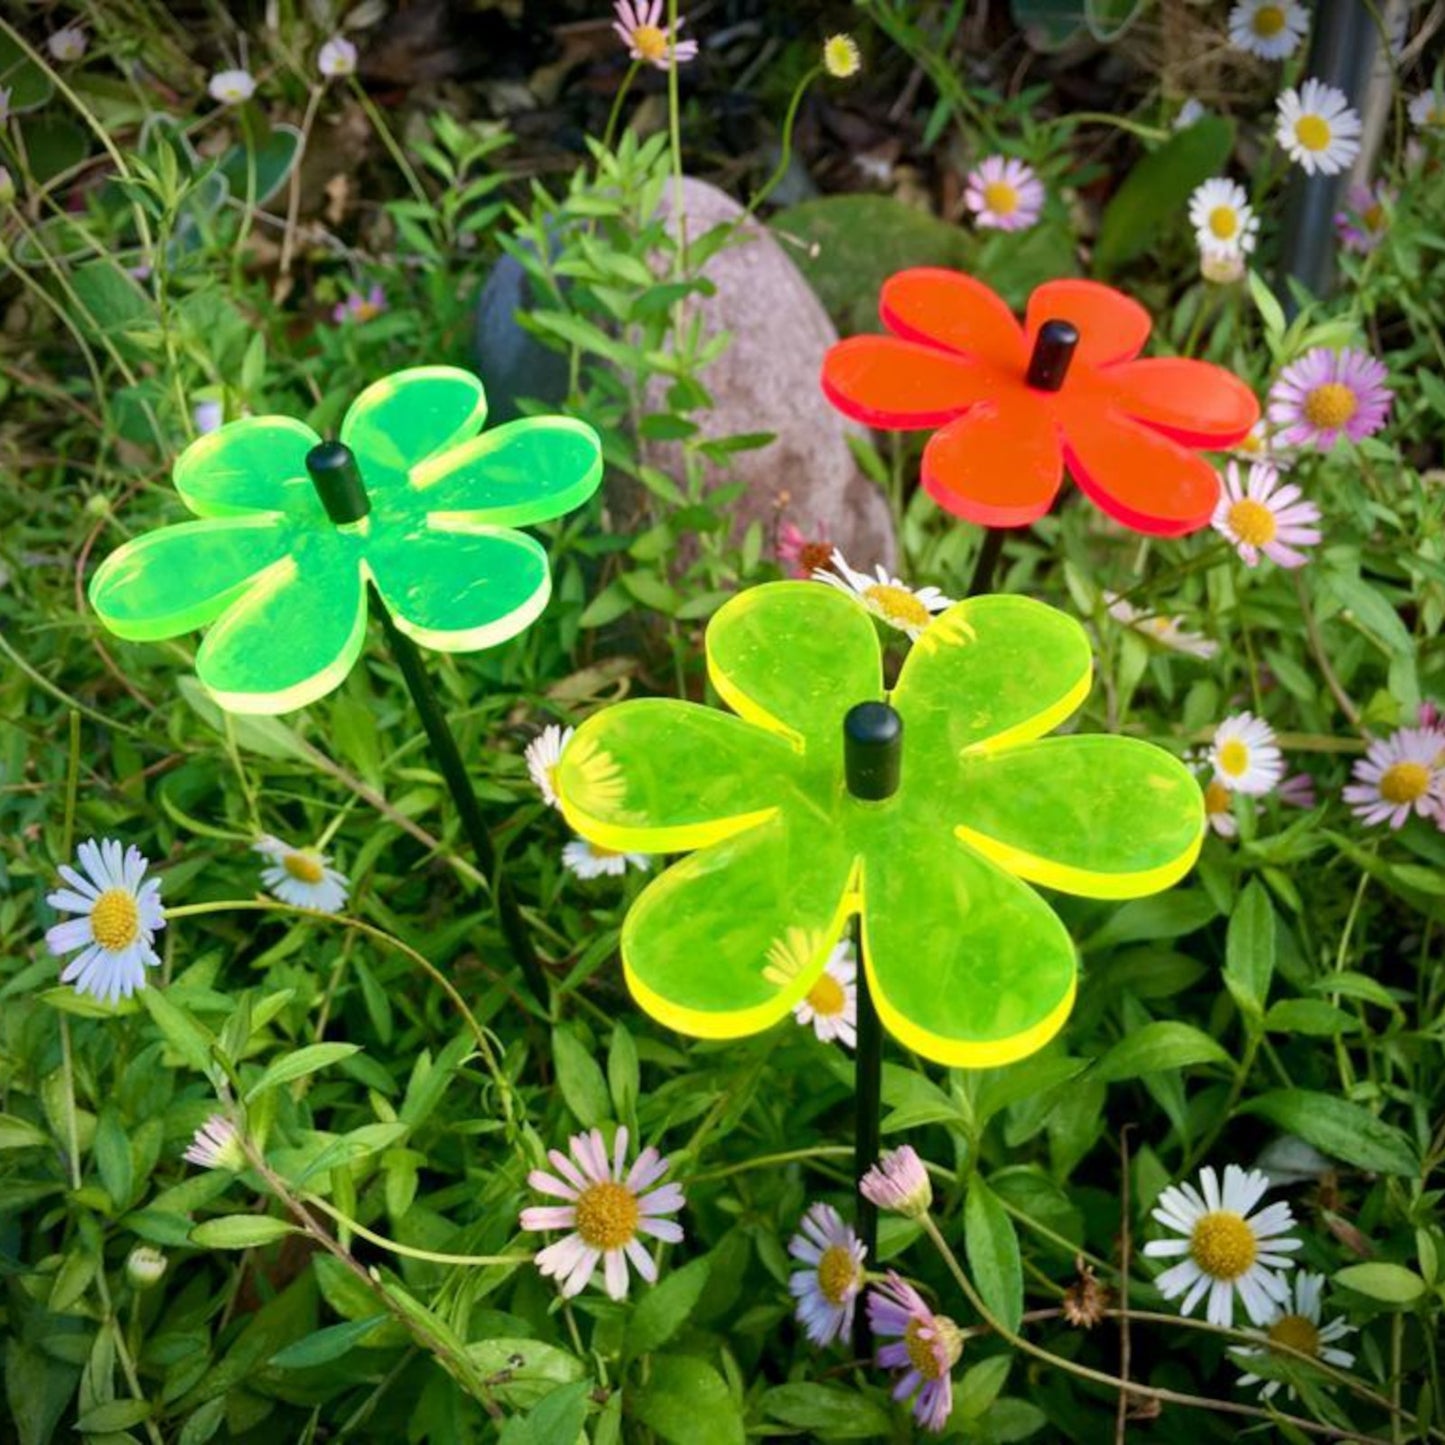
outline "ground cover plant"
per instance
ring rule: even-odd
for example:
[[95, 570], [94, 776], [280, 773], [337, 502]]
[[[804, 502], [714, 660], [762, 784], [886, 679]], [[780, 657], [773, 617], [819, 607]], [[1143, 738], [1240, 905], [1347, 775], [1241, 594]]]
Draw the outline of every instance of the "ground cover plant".
[[744, 1440], [1442, 1440], [1445, 818], [1445, 350], [1437, 295], [1445, 237], [1440, 9], [1327, 3], [758, 6], [275, 3], [252, 9], [114, 0], [0, 15], [0, 940], [0, 1438], [22, 1441], [740, 1442]]

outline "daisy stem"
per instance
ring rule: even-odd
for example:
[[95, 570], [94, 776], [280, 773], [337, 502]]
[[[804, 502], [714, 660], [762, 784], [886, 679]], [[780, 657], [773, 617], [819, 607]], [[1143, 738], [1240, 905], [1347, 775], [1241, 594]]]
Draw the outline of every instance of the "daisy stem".
[[487, 877], [503, 935], [542, 1011], [550, 1012], [549, 990], [527, 926], [505, 874], [501, 872], [481, 808], [462, 759], [460, 750], [416, 645], [398, 629], [375, 586], [371, 586], [371, 605], [379, 616], [391, 650], [400, 669], [483, 874]]
[[779, 161], [773, 172], [751, 199], [736, 224], [740, 226], [755, 213], [757, 209], [786, 176], [792, 160], [792, 144], [797, 114], [803, 97], [815, 79], [823, 73], [823, 67], [816, 66], [806, 72], [795, 88], [786, 111], [781, 136]]
[[601, 143], [602, 151], [610, 151], [623, 103], [633, 83], [641, 65], [641, 61], [633, 60], [619, 86], [606, 123]]
[[480, 1256], [436, 1252], [404, 1245], [373, 1232], [320, 1197], [309, 1193], [302, 1193], [299, 1197], [308, 1205], [319, 1209], [347, 1229], [381, 1248], [404, 1257], [442, 1264], [476, 1267], [527, 1263], [533, 1258], [531, 1254]]

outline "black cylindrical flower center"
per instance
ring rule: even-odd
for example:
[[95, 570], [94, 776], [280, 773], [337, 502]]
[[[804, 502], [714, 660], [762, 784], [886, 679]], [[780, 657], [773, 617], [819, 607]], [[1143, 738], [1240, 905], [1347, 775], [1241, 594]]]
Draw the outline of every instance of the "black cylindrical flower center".
[[1040, 327], [1035, 342], [1026, 378], [1027, 384], [1036, 389], [1051, 392], [1059, 391], [1062, 387], [1080, 338], [1079, 330], [1067, 320], [1052, 319], [1044, 322]]
[[312, 448], [305, 458], [306, 468], [331, 521], [338, 526], [359, 522], [370, 512], [370, 503], [354, 453], [340, 441], [326, 441]]
[[843, 721], [845, 778], [850, 795], [864, 801], [882, 801], [892, 796], [898, 789], [901, 769], [903, 721], [900, 715], [886, 703], [869, 701], [857, 704], [846, 713]]

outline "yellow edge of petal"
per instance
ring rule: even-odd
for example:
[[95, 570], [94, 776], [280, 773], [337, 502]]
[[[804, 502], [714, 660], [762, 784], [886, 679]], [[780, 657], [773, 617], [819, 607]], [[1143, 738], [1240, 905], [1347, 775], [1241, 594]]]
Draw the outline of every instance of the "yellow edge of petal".
[[495, 646], [512, 638], [532, 624], [546, 608], [551, 594], [550, 573], [544, 573], [543, 580], [535, 592], [522, 605], [503, 617], [476, 627], [457, 630], [430, 629], [413, 624], [399, 612], [392, 612], [393, 621], [399, 630], [427, 648], [444, 652], [471, 652]]
[[[257, 424], [263, 422], [277, 430], [290, 431], [310, 446], [318, 445], [322, 439], [313, 429], [297, 419], [281, 415], [272, 416], [240, 418], [193, 440], [177, 458], [172, 469], [173, 485], [184, 504], [194, 515], [207, 519], [249, 515], [258, 509], [226, 506], [215, 498], [203, 502], [187, 488], [188, 479], [211, 459], [213, 454], [236, 440], [236, 427], [259, 432], [262, 428]], [[266, 515], [281, 515], [273, 510]]]
[[699, 1011], [671, 1002], [640, 981], [628, 962], [628, 927], [624, 924], [622, 943], [624, 977], [635, 1000], [651, 1017], [681, 1033], [708, 1040], [729, 1040], [759, 1033], [786, 1017], [805, 996], [822, 973], [831, 952], [841, 936], [848, 917], [859, 908], [860, 898], [855, 886], [860, 866], [856, 860], [831, 921], [821, 936], [824, 941], [813, 958], [790, 985], [763, 1004], [732, 1011]]
[[558, 799], [564, 818], [574, 832], [595, 845], [615, 851], [654, 854], [695, 851], [771, 820], [779, 811], [773, 806], [749, 813], [699, 823], [664, 827], [618, 825], [602, 821], [583, 812], [570, 802], [559, 787]]
[[1080, 708], [1087, 699], [1092, 688], [1092, 658], [1090, 658], [1082, 675], [1070, 690], [1056, 702], [1029, 718], [997, 734], [961, 749], [963, 754], [986, 754], [1040, 738], [1052, 731]]
[[954, 827], [955, 836], [1014, 875], [1033, 883], [1073, 895], [1108, 900], [1122, 900], [1145, 896], [1165, 890], [1184, 877], [1194, 865], [1203, 844], [1205, 828], [1202, 822], [1198, 834], [1185, 851], [1166, 864], [1132, 873], [1101, 873], [1045, 859], [961, 825]]

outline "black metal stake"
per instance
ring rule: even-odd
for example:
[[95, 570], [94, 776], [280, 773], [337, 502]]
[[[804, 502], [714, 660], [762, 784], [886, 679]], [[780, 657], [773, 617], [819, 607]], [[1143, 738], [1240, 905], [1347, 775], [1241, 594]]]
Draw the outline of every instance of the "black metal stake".
[[[398, 629], [375, 585], [368, 583], [369, 603], [381, 622], [389, 646], [401, 672], [478, 863], [489, 884], [504, 937], [538, 1003], [546, 1010], [551, 1003], [546, 978], [532, 943], [530, 932], [505, 874], [501, 873], [486, 823], [455, 738], [415, 643]], [[339, 526], [357, 523], [369, 513], [370, 503], [353, 453], [340, 442], [325, 442], [312, 449], [306, 459], [308, 471], [330, 519]]]
[[[881, 802], [895, 794], [900, 781], [903, 724], [901, 716], [885, 702], [867, 702], [855, 705], [844, 717], [845, 781], [851, 796], [863, 802]], [[855, 1138], [855, 1189], [868, 1169], [877, 1162], [881, 1136], [881, 1078], [883, 1043], [881, 1023], [869, 989], [863, 955], [862, 926], [854, 932], [859, 963], [856, 985]], [[866, 1250], [870, 1267], [877, 1261], [878, 1212], [876, 1206], [859, 1191], [856, 1198], [857, 1233]], [[871, 1334], [861, 1300], [854, 1315], [854, 1347], [860, 1358], [871, 1351]]]
[[965, 596], [970, 597], [980, 595], [990, 590], [1003, 547], [1005, 532], [1004, 528], [986, 528]]

